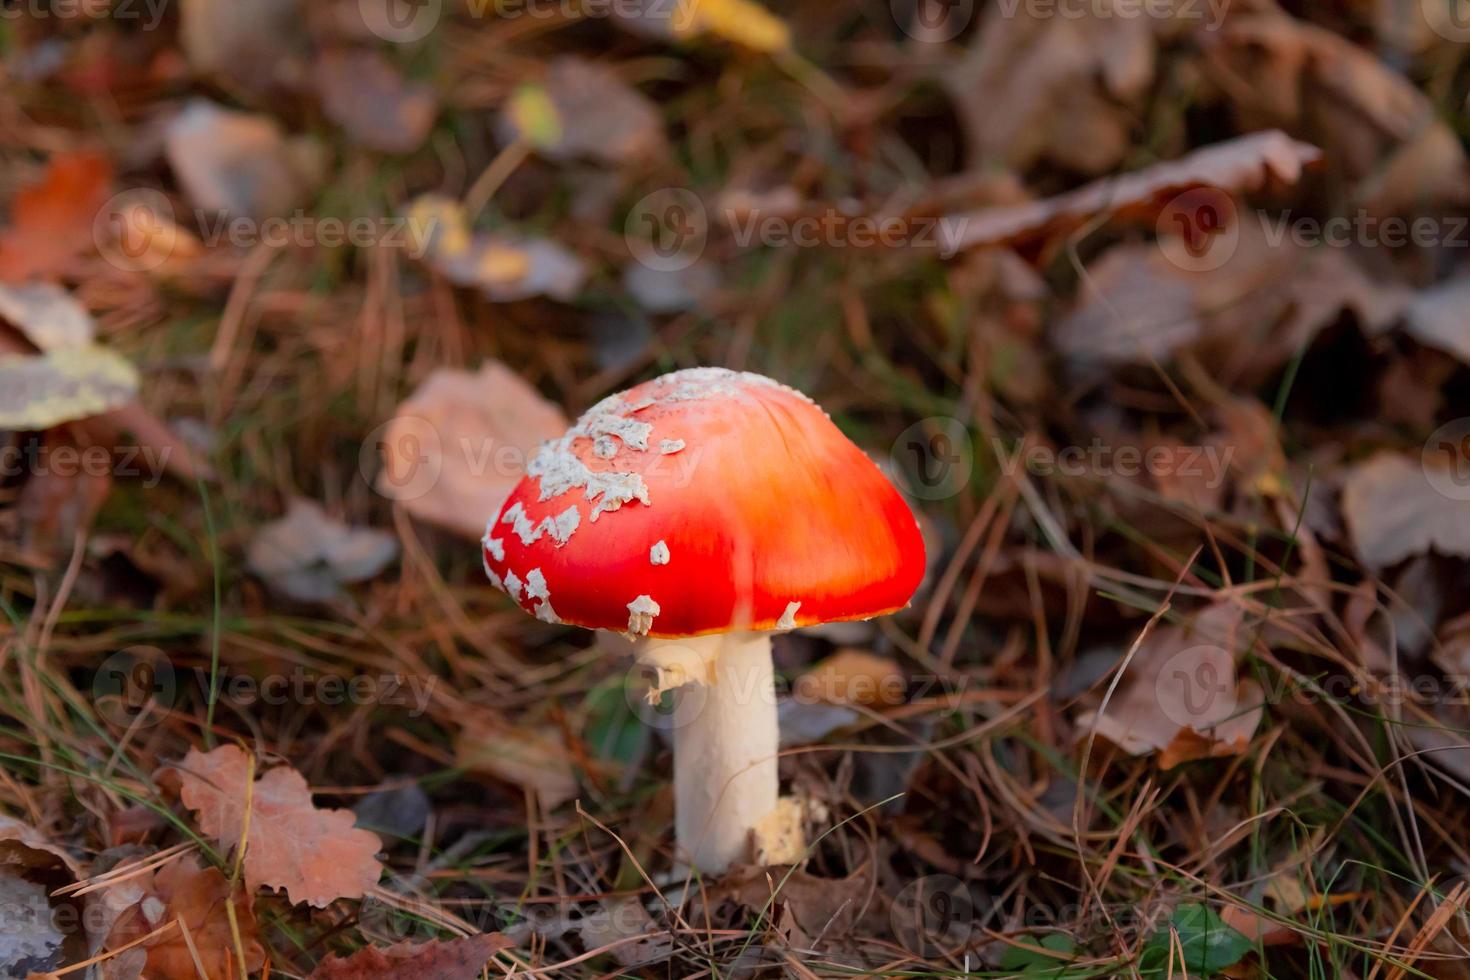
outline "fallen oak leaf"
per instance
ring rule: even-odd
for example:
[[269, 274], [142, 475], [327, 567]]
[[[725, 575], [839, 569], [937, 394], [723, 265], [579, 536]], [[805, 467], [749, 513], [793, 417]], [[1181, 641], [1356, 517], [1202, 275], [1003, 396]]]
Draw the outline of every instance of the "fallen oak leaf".
[[380, 878], [382, 867], [376, 857], [380, 842], [375, 834], [355, 827], [355, 817], [350, 810], [317, 810], [305, 779], [288, 765], [271, 768], [251, 787], [246, 784], [252, 775], [251, 758], [238, 746], [226, 745], [207, 753], [193, 749], [177, 767], [183, 804], [197, 813], [199, 829], [227, 849], [239, 847], [246, 830], [246, 800], [249, 796], [248, 835], [243, 863], [245, 880], [252, 890], [262, 887], [285, 890], [290, 901], [322, 908], [341, 898], [361, 898]]
[[344, 958], [329, 955], [309, 976], [308, 980], [434, 980], [476, 980], [481, 974], [487, 962], [498, 952], [515, 944], [499, 932], [446, 941], [433, 941], [422, 944], [403, 943], [387, 948], [368, 947]]
[[954, 251], [1003, 243], [1052, 238], [1069, 233], [1094, 218], [1105, 215], [1121, 219], [1152, 218], [1171, 197], [1192, 188], [1210, 187], [1233, 192], [1253, 191], [1272, 181], [1294, 185], [1306, 167], [1321, 158], [1319, 149], [1271, 129], [1204, 147], [1175, 160], [1158, 163], [1138, 171], [1097, 180], [1073, 191], [1035, 202], [980, 210], [943, 219], [948, 229], [941, 244]]
[[[145, 885], [126, 880], [123, 885], [135, 887], [133, 908], [120, 915], [107, 937], [107, 949], [119, 950], [144, 937], [153, 936], [138, 947], [146, 954], [146, 975], [154, 980], [195, 980], [200, 975], [195, 958], [205, 977], [236, 977], [241, 953], [250, 972], [261, 969], [266, 960], [250, 895], [237, 883], [232, 884], [218, 868], [202, 867], [194, 856], [186, 854], [149, 874]], [[165, 928], [176, 919], [184, 928]], [[240, 935], [238, 951], [235, 939], [236, 929]]]

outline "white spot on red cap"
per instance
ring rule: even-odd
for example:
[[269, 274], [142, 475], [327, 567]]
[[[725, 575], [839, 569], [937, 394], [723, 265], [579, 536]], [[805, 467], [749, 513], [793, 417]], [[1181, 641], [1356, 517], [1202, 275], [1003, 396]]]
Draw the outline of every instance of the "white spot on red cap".
[[548, 517], [543, 519], [539, 529], [549, 534], [558, 547], [565, 545], [580, 524], [580, 512], [574, 503], [554, 518]]
[[530, 570], [526, 575], [525, 584], [525, 594], [528, 599], [549, 599], [549, 590], [542, 571], [539, 567]]
[[645, 593], [626, 605], [630, 613], [627, 632], [631, 635], [647, 635], [651, 628], [654, 618], [662, 612], [659, 604]]
[[506, 592], [516, 601], [520, 603], [522, 590], [522, 582], [518, 576], [512, 571], [507, 571], [504, 577], [504, 584]]
[[526, 515], [522, 503], [518, 501], [505, 511], [501, 518], [501, 523], [511, 525], [513, 533], [521, 540], [522, 544], [528, 546], [534, 543], [540, 536], [541, 532], [538, 528]]
[[776, 623], [775, 628], [779, 630], [791, 630], [797, 628], [795, 616], [802, 603], [798, 601], [788, 603], [783, 613]]
[[681, 439], [661, 439], [659, 445], [660, 453], [664, 455], [674, 454], [684, 449], [686, 445], [685, 440]]
[[665, 541], [661, 539], [650, 548], [650, 562], [654, 565], [667, 565], [671, 558], [670, 551]]
[[505, 561], [504, 545], [502, 540], [497, 538], [491, 537], [488, 531], [482, 540], [482, 544], [484, 548], [495, 561], [501, 562]]

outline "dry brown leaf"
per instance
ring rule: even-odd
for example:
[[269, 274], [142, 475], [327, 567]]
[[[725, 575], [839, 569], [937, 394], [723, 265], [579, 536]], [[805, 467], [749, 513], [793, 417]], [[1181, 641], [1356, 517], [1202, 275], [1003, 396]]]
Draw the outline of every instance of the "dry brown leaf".
[[389, 533], [369, 528], [353, 528], [332, 517], [313, 501], [297, 498], [291, 501], [285, 516], [258, 528], [248, 547], [247, 564], [252, 572], [280, 593], [303, 602], [326, 602], [341, 595], [343, 585], [370, 580], [387, 568], [398, 555], [398, 540]]
[[[1433, 551], [1459, 557], [1470, 557], [1470, 522], [1466, 522], [1466, 480], [1460, 470], [1465, 462], [1427, 455], [1415, 460], [1394, 452], [1382, 452], [1353, 467], [1344, 479], [1342, 494], [1343, 516], [1360, 559], [1371, 568], [1382, 569], [1411, 556]], [[1454, 488], [1457, 493], [1447, 493], [1444, 488]]]
[[1466, 200], [1466, 156], [1453, 132], [1440, 120], [1430, 99], [1372, 53], [1338, 35], [1274, 10], [1265, 13], [1230, 17], [1221, 30], [1200, 34], [1207, 55], [1204, 64], [1249, 127], [1278, 126], [1320, 143], [1333, 167], [1342, 169], [1348, 180], [1358, 182], [1358, 196], [1371, 209], [1385, 214], [1417, 209], [1427, 204]]
[[499, 932], [446, 941], [434, 941], [422, 944], [403, 943], [384, 949], [370, 947], [344, 958], [329, 956], [310, 974], [309, 980], [477, 980], [488, 962], [497, 952], [515, 945]]
[[1285, 234], [1276, 239], [1258, 220], [1241, 219], [1234, 224], [1228, 252], [1218, 267], [1195, 270], [1178, 263], [1180, 240], [1166, 237], [1151, 244], [1122, 244], [1104, 252], [1090, 264], [1078, 290], [1076, 305], [1055, 324], [1051, 339], [1073, 369], [1083, 371], [1167, 360], [1186, 347], [1197, 352], [1201, 363], [1210, 364], [1215, 381], [1257, 383], [1271, 376], [1348, 310], [1366, 335], [1379, 335], [1397, 320], [1414, 295], [1406, 286], [1372, 280], [1343, 249], [1302, 247]]
[[1056, 348], [1077, 370], [1165, 360], [1198, 339], [1203, 329], [1195, 286], [1156, 244], [1136, 244], [1111, 248], [1089, 267], [1082, 285], [1081, 302], [1056, 323], [1051, 337]]
[[[28, 476], [21, 488], [17, 509], [22, 523], [22, 542], [39, 554], [59, 558], [69, 555], [75, 549], [78, 532], [90, 527], [113, 487], [113, 475], [108, 471], [86, 466], [41, 468]], [[46, 432], [44, 446], [51, 454], [66, 448], [77, 448], [68, 427], [64, 426]]]
[[165, 471], [190, 484], [200, 479], [213, 480], [215, 473], [191, 445], [185, 442], [164, 422], [137, 401], [119, 408], [76, 422], [75, 426], [93, 445], [120, 446], [125, 444], [136, 446], [150, 458], [159, 461]]
[[9, 817], [0, 816], [0, 866], [18, 869], [24, 872], [38, 871], [68, 874], [74, 879], [81, 875], [81, 867], [66, 850], [52, 843], [38, 831], [28, 825]]
[[1261, 915], [1249, 909], [1226, 903], [1221, 909], [1221, 919], [1229, 926], [1253, 942], [1257, 942], [1264, 946], [1294, 945], [1301, 942], [1301, 935], [1293, 929]]
[[1412, 724], [1405, 724], [1402, 730], [1409, 741], [1419, 753], [1422, 760], [1470, 785], [1470, 712], [1462, 705], [1440, 704], [1433, 705], [1429, 713], [1417, 715]]
[[11, 205], [11, 226], [0, 231], [0, 280], [20, 283], [33, 277], [55, 275], [65, 270], [77, 255], [92, 248], [94, 220], [107, 198], [113, 175], [111, 164], [101, 156], [91, 153], [57, 154], [50, 161], [40, 182], [25, 188], [16, 195]]
[[1470, 363], [1470, 277], [1453, 279], [1421, 292], [1409, 303], [1406, 313], [1406, 328], [1408, 333], [1422, 343], [1450, 354], [1463, 363]]
[[555, 117], [553, 127], [521, 118], [510, 105], [500, 118], [500, 130], [507, 139], [526, 138], [547, 158], [564, 161], [590, 159], [609, 164], [623, 164], [652, 159], [666, 148], [659, 109], [653, 102], [623, 81], [613, 67], [570, 56], [551, 60], [542, 85]]
[[837, 704], [857, 704], [882, 707], [902, 704], [905, 700], [907, 685], [902, 669], [894, 660], [857, 648], [842, 648], [813, 666], [793, 683], [793, 695], [802, 700], [827, 702]]
[[366, 50], [332, 50], [322, 54], [316, 66], [315, 79], [326, 116], [344, 129], [353, 141], [367, 148], [398, 154], [410, 153], [422, 145], [432, 127], [438, 108], [436, 94], [430, 85], [407, 82], [399, 71], [382, 53]]
[[247, 5], [230, 0], [183, 0], [180, 14], [179, 41], [191, 67], [199, 73], [221, 75], [235, 83], [257, 91], [269, 89], [273, 84], [284, 83], [292, 72], [291, 61], [305, 45], [300, 25], [306, 14], [302, 0], [257, 0]]
[[261, 219], [285, 214], [304, 199], [318, 168], [310, 143], [288, 140], [272, 117], [225, 109], [203, 98], [193, 99], [166, 127], [165, 150], [170, 166], [194, 205], [204, 213], [205, 224], [217, 224], [223, 214]]
[[76, 910], [68, 900], [53, 898], [54, 890], [74, 883], [81, 876], [77, 863], [62, 849], [50, 843], [40, 832], [11, 818], [0, 816], [0, 975], [24, 977], [36, 972], [56, 969], [85, 952], [85, 937], [62, 926]]
[[570, 424], [560, 409], [499, 361], [486, 361], [477, 373], [448, 368], [436, 370], [399, 409], [378, 440], [385, 462], [376, 484], [381, 493], [400, 502], [416, 517], [476, 540], [484, 534], [486, 517], [495, 514], [523, 473], [528, 460], [544, 441], [558, 437]]
[[1077, 717], [1079, 730], [1096, 734], [1133, 756], [1159, 752], [1158, 765], [1165, 770], [1189, 760], [1238, 754], [1244, 751], [1263, 717], [1263, 694], [1254, 681], [1237, 679], [1234, 651], [1241, 637], [1239, 611], [1225, 604], [1202, 611], [1187, 625], [1158, 627], [1135, 652], [1123, 680], [1100, 714], [1090, 710]]
[[986, 209], [945, 219], [952, 232], [945, 239], [959, 249], [1065, 235], [1096, 216], [1107, 215], [1123, 220], [1143, 218], [1150, 221], [1170, 198], [1191, 188], [1210, 187], [1233, 193], [1255, 191], [1271, 183], [1296, 184], [1304, 168], [1322, 156], [1315, 147], [1291, 139], [1277, 130], [1251, 134], [1205, 147], [1176, 160], [1155, 164], [1142, 170], [1095, 181], [1069, 193], [1026, 204]]
[[1074, 17], [1053, 16], [1024, 3], [1017, 10], [998, 3], [987, 7], [968, 53], [942, 76], [964, 129], [972, 170], [1000, 167], [1022, 172], [1043, 158], [1087, 174], [1103, 173], [1119, 164], [1131, 148], [1135, 114], [1129, 108], [1151, 88], [1155, 72], [1157, 18], [1118, 16], [1106, 0]]
[[553, 808], [577, 796], [578, 784], [572, 768], [567, 748], [559, 730], [553, 727], [529, 728], [503, 728], [487, 722], [470, 721], [456, 738], [455, 749], [457, 764], [466, 770], [486, 774], [521, 787], [534, 790], [546, 807]]
[[[226, 876], [214, 867], [201, 867], [196, 858], [186, 854], [150, 874], [145, 885], [137, 877], [107, 890], [125, 889], [132, 906], [119, 914], [107, 938], [107, 948], [115, 950], [159, 930], [178, 918], [183, 926], [168, 927], [140, 946], [146, 956], [146, 974], [152, 980], [198, 980], [199, 972], [195, 964], [196, 953], [207, 978], [239, 977], [238, 963], [241, 952], [248, 971], [258, 971], [266, 962], [250, 895], [237, 883], [233, 890]], [[228, 905], [232, 907], [241, 942], [237, 950]]]
[[[360, 898], [378, 882], [382, 868], [376, 857], [380, 842], [375, 834], [355, 827], [351, 810], [317, 810], [304, 777], [286, 765], [270, 769], [255, 782], [250, 797], [248, 845], [244, 857], [245, 880], [252, 890], [262, 887], [285, 890], [291, 902], [322, 908], [342, 898]], [[227, 744], [208, 753], [192, 750], [178, 767], [182, 802], [197, 813], [199, 829], [229, 852], [239, 847], [245, 827], [247, 786], [251, 771], [249, 756], [237, 746]]]

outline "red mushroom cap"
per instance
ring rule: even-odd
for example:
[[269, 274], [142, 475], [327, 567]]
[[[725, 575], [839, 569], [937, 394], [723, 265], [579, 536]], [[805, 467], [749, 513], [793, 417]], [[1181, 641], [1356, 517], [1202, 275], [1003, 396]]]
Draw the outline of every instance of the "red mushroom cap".
[[764, 376], [711, 368], [676, 371], [605, 399], [582, 417], [562, 438], [545, 444], [488, 528], [483, 544], [486, 573], [528, 611], [545, 620], [666, 638], [742, 630], [787, 629], [830, 621], [870, 618], [904, 607], [924, 573], [924, 546], [916, 520], [904, 500], [869, 458], [807, 397]]

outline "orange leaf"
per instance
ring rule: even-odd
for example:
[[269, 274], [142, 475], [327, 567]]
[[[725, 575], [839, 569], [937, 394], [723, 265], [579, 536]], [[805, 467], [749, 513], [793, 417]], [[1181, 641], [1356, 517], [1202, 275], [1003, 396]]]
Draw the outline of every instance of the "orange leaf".
[[[118, 950], [149, 934], [158, 933], [142, 945], [147, 975], [158, 980], [197, 980], [199, 973], [194, 960], [195, 952], [207, 978], [238, 976], [239, 952], [243, 952], [246, 967], [253, 972], [265, 964], [265, 953], [258, 940], [258, 927], [249, 896], [237, 884], [234, 888], [219, 869], [201, 867], [193, 856], [183, 856], [150, 875], [151, 881], [132, 894], [133, 906], [123, 913], [107, 937], [107, 949]], [[237, 951], [228, 909], [232, 904], [242, 947]], [[177, 918], [182, 927], [167, 927]]]
[[449, 941], [437, 941], [416, 945], [404, 943], [385, 949], [369, 947], [345, 958], [329, 957], [311, 974], [309, 980], [356, 980], [368, 978], [375, 980], [474, 980], [479, 977], [486, 963], [497, 952], [514, 944], [499, 932]]
[[41, 275], [54, 275], [64, 270], [74, 256], [92, 246], [93, 222], [106, 200], [113, 174], [111, 164], [98, 154], [82, 152], [73, 154], [60, 154], [52, 158], [41, 181], [20, 191], [12, 203], [12, 226], [0, 233], [0, 277], [8, 281], [21, 281]]
[[[318, 810], [313, 804], [306, 780], [292, 768], [283, 765], [267, 771], [249, 794], [248, 842], [244, 859], [244, 877], [251, 888], [267, 887], [284, 889], [292, 903], [306, 902], [320, 909], [341, 898], [361, 898], [380, 878], [381, 866], [376, 857], [380, 841], [374, 833], [354, 827], [355, 816], [348, 810]], [[207, 753], [192, 749], [179, 767], [181, 800], [198, 814], [199, 828], [228, 849], [237, 847], [247, 830], [245, 826], [249, 756], [232, 744]]]

